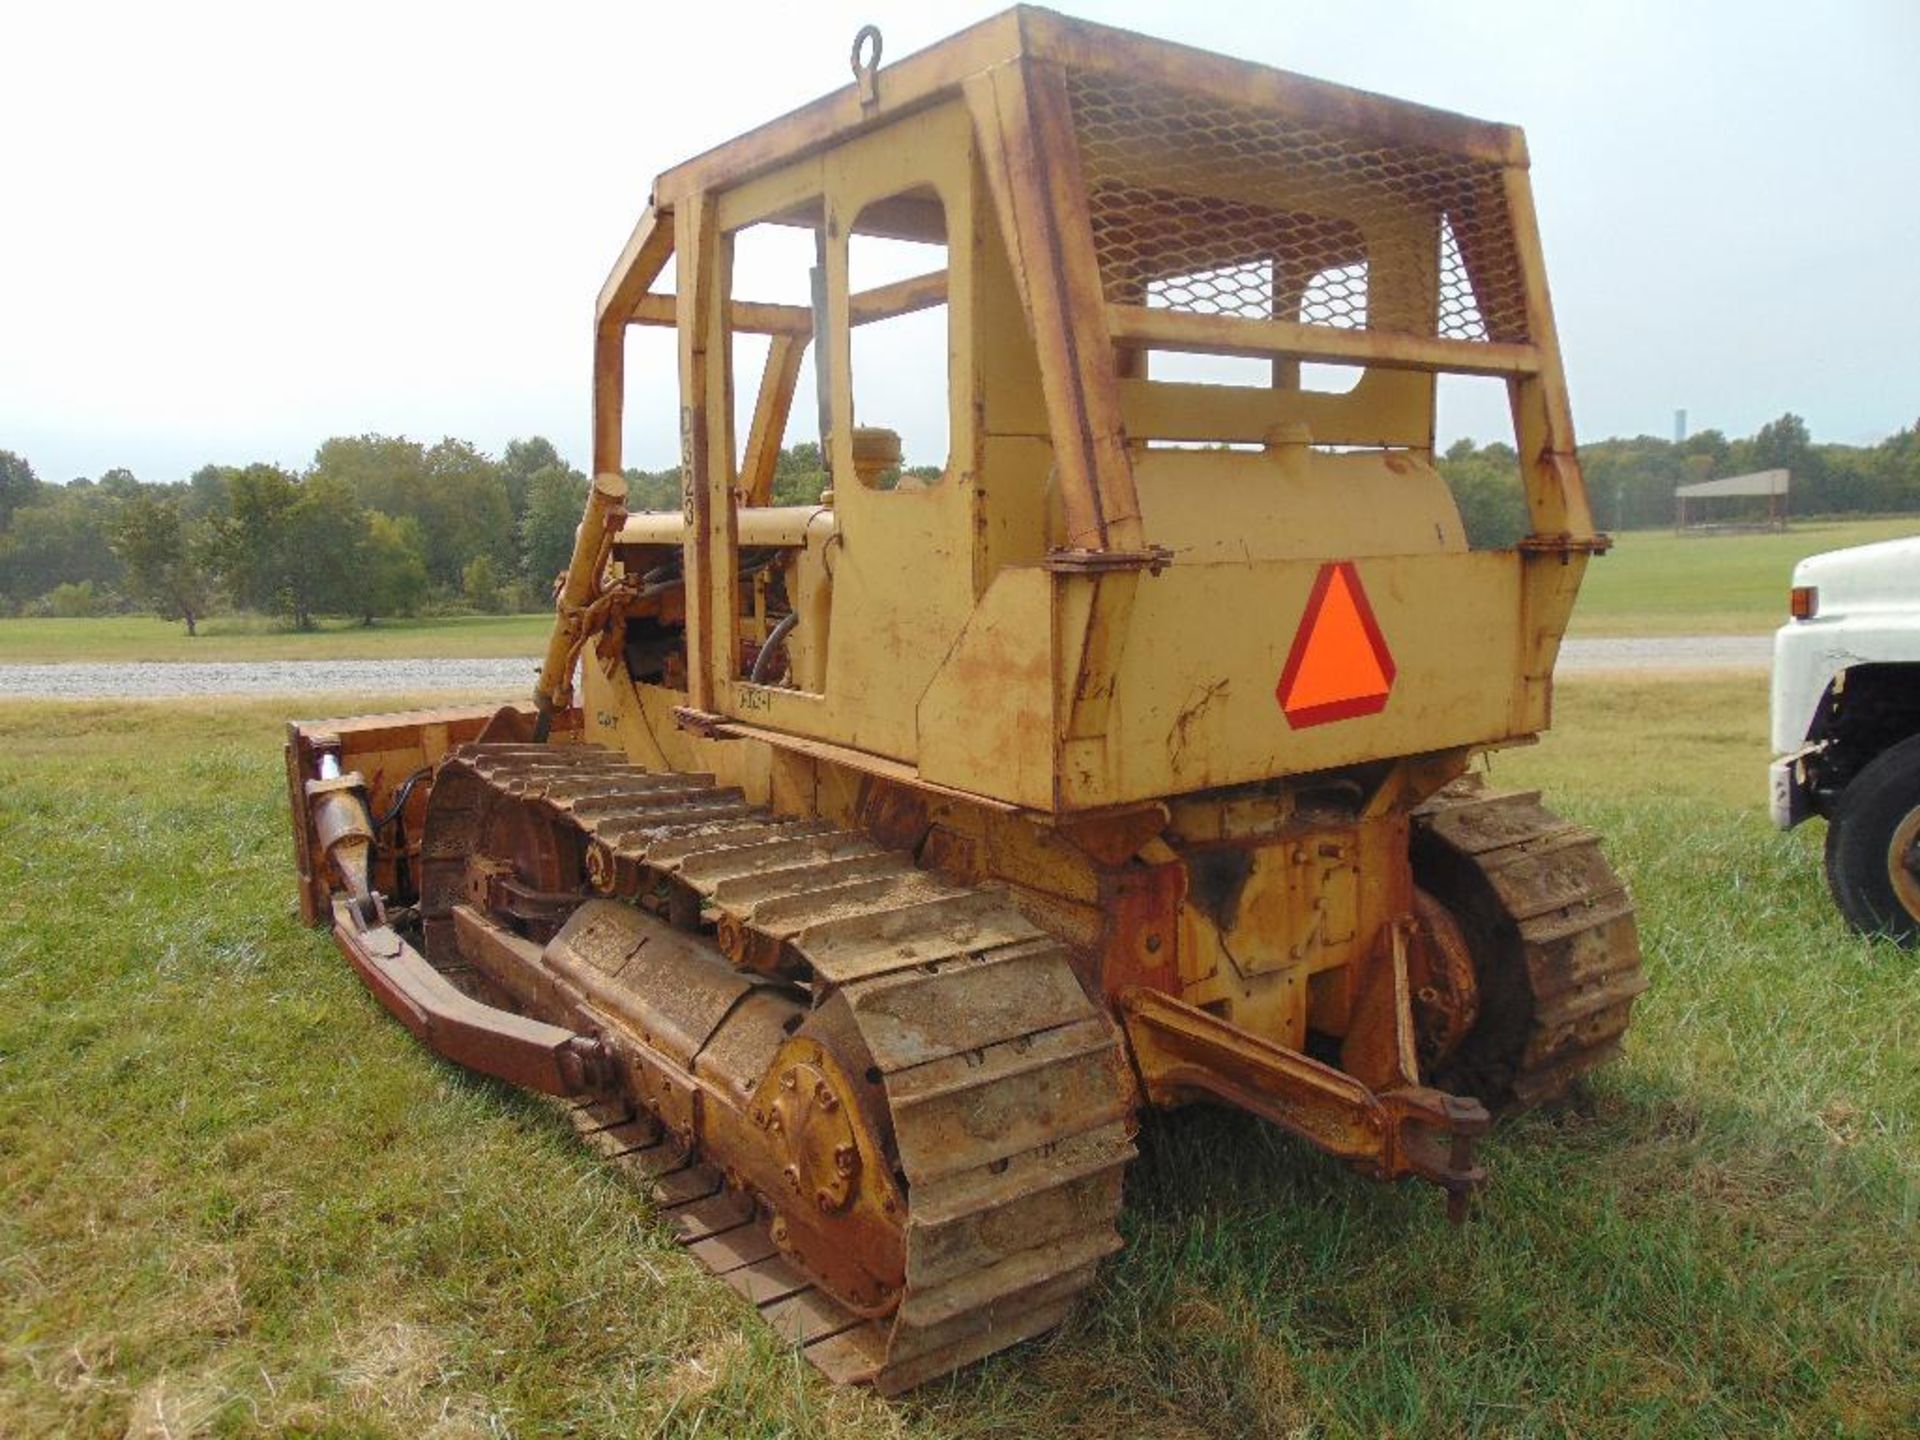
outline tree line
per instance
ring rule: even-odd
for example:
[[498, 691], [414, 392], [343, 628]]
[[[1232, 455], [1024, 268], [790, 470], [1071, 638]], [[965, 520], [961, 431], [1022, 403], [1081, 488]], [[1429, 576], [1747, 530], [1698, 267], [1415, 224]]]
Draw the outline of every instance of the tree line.
[[[0, 449], [0, 614], [86, 615], [145, 608], [194, 629], [201, 618], [224, 606], [260, 611], [310, 629], [320, 616], [378, 617], [546, 609], [553, 580], [566, 564], [588, 488], [587, 478], [541, 436], [512, 440], [497, 459], [454, 437], [430, 446], [401, 437], [366, 435], [328, 439], [303, 472], [268, 464], [203, 466], [184, 481], [150, 484], [122, 468], [60, 484], [40, 480], [25, 457]], [[1580, 451], [1597, 524], [1613, 531], [1669, 525], [1677, 484], [1777, 467], [1792, 471], [1791, 506], [1795, 514], [1920, 513], [1920, 425], [1868, 447], [1814, 443], [1802, 418], [1789, 413], [1742, 440], [1708, 429], [1677, 443], [1646, 436], [1587, 443]], [[1511, 446], [1461, 440], [1439, 460], [1475, 546], [1509, 545], [1527, 530], [1517, 455]], [[780, 452], [773, 491], [776, 504], [817, 500], [826, 478], [818, 445], [808, 441]], [[681, 502], [678, 468], [627, 471], [630, 507], [677, 510]]]
[[267, 463], [203, 466], [184, 481], [148, 484], [123, 468], [57, 485], [40, 479], [24, 456], [0, 450], [0, 612], [82, 616], [140, 607], [185, 623], [190, 634], [204, 615], [228, 606], [282, 616], [299, 628], [311, 628], [321, 615], [352, 616], [370, 624], [376, 617], [545, 608], [553, 578], [565, 565], [586, 496], [588, 480], [541, 437], [513, 440], [497, 459], [454, 437], [429, 446], [405, 438], [368, 435], [328, 439], [303, 472]]
[[[231, 607], [275, 615], [308, 630], [323, 616], [350, 616], [369, 624], [381, 616], [544, 610], [570, 554], [589, 483], [543, 436], [512, 440], [497, 459], [454, 437], [429, 446], [401, 437], [364, 435], [328, 439], [302, 472], [267, 463], [203, 466], [184, 481], [148, 483], [123, 468], [61, 484], [41, 480], [25, 457], [0, 449], [0, 614], [86, 616], [141, 609], [184, 622], [190, 635], [207, 614]], [[815, 502], [827, 481], [818, 444], [807, 442], [779, 452], [773, 499], [786, 504]], [[679, 468], [626, 470], [631, 508], [679, 510]]]
[[[1789, 509], [1795, 515], [1892, 514], [1920, 512], [1920, 424], [1905, 428], [1872, 447], [1814, 442], [1802, 417], [1789, 413], [1761, 427], [1753, 436], [1731, 440], [1719, 430], [1702, 430], [1677, 443], [1650, 436], [1582, 443], [1579, 454], [1596, 524], [1606, 532], [1665, 527], [1675, 522], [1674, 490], [1679, 485], [1772, 469], [1790, 470]], [[1461, 440], [1448, 449], [1438, 463], [1460, 507], [1470, 542], [1477, 548], [1509, 545], [1526, 533], [1527, 521], [1517, 455], [1512, 445]], [[1765, 513], [1765, 500], [1716, 502], [1728, 520], [1752, 518]]]

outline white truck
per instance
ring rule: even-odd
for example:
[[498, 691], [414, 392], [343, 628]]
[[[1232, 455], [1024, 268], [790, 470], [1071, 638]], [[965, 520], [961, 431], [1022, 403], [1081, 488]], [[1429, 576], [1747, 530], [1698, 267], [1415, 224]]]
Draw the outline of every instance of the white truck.
[[1920, 943], [1920, 535], [1816, 555], [1801, 561], [1793, 570], [1789, 621], [1775, 635], [1771, 698], [1771, 813], [1777, 826], [1788, 829], [1813, 814], [1828, 819], [1825, 862], [1830, 891], [1847, 921], [1862, 933], [1888, 936], [1909, 947]]

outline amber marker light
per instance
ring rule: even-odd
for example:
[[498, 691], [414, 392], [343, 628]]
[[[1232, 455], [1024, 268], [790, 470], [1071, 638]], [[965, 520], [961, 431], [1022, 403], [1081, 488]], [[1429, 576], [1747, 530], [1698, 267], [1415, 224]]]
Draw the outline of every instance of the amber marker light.
[[1818, 588], [1813, 586], [1793, 586], [1790, 591], [1790, 615], [1796, 620], [1805, 620], [1815, 617], [1818, 607]]

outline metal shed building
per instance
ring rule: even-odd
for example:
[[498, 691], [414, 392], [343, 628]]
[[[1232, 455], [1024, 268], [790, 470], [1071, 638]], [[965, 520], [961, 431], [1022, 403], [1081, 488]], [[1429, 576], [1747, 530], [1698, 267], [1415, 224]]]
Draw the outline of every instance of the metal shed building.
[[1772, 469], [1738, 476], [1726, 477], [1676, 487], [1676, 529], [1686, 529], [1691, 521], [1699, 524], [1699, 502], [1739, 498], [1764, 497], [1767, 502], [1766, 526], [1773, 529], [1785, 529], [1790, 473], [1787, 469]]

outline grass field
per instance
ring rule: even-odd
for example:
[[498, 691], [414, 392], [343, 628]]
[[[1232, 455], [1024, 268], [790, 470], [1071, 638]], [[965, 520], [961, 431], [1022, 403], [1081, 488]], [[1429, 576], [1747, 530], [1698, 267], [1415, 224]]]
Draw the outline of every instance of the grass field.
[[145, 615], [76, 619], [0, 619], [0, 663], [151, 661], [229, 661], [255, 659], [495, 658], [538, 654], [552, 625], [550, 614], [379, 620], [373, 627], [331, 619], [312, 632], [295, 632], [268, 618], [250, 615], [217, 616], [200, 623], [198, 636], [188, 638], [182, 625]]
[[897, 1402], [829, 1390], [685, 1257], [546, 1106], [431, 1058], [379, 1011], [326, 941], [293, 918], [277, 739], [285, 706], [261, 702], [197, 714], [109, 705], [0, 705], [0, 1435], [573, 1435], [961, 1437], [1913, 1434], [1920, 1420], [1920, 963], [1844, 933], [1822, 892], [1818, 829], [1776, 835], [1758, 808], [1765, 751], [1761, 680], [1563, 685], [1554, 734], [1538, 747], [1494, 756], [1496, 783], [1550, 783], [1564, 808], [1601, 829], [1638, 894], [1651, 981], [1625, 1058], [1561, 1113], [1519, 1119], [1486, 1148], [1495, 1179], [1472, 1223], [1452, 1230], [1432, 1190], [1373, 1186], [1245, 1117], [1197, 1111], [1150, 1121], [1129, 1184], [1125, 1251], [1105, 1267], [1092, 1303], [1063, 1332]]
[[1784, 622], [1792, 565], [1809, 555], [1890, 538], [1920, 535], [1920, 515], [1901, 518], [1838, 522], [1803, 522], [1782, 533], [1675, 534], [1669, 531], [1636, 531], [1617, 535], [1614, 550], [1589, 565], [1570, 631], [1573, 635], [1764, 634]]

